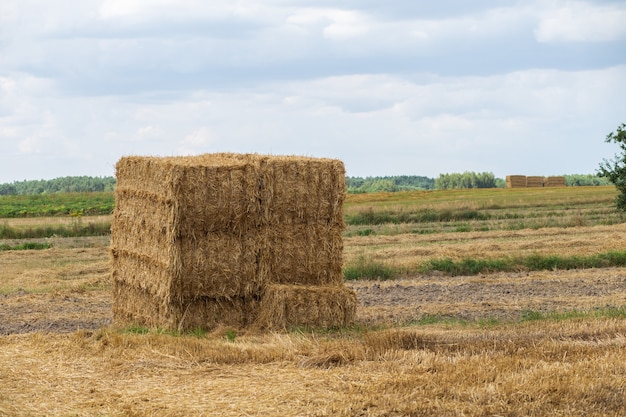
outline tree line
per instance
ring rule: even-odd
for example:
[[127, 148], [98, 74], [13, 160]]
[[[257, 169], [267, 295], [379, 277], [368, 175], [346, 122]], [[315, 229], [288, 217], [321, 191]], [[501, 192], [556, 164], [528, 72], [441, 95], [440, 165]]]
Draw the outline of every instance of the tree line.
[[[380, 192], [391, 192], [419, 190], [478, 188], [505, 188], [505, 179], [496, 178], [493, 173], [487, 172], [480, 173], [472, 172], [441, 174], [436, 179], [423, 176], [388, 176], [366, 177], [346, 177], [346, 181], [348, 193], [354, 194]], [[29, 180], [0, 184], [0, 195], [32, 195], [79, 192], [110, 192], [114, 191], [116, 183], [115, 177], [68, 176], [47, 180]], [[610, 179], [591, 174], [583, 175], [575, 174], [565, 176], [567, 186], [588, 186], [611, 185]]]
[[[354, 193], [391, 192], [411, 190], [433, 190], [479, 188], [504, 188], [506, 184], [505, 179], [495, 177], [494, 173], [488, 172], [479, 173], [473, 172], [441, 174], [436, 178], [431, 178], [420, 176], [357, 177], [347, 177], [348, 193]], [[566, 186], [600, 186], [613, 184], [608, 179], [592, 174], [575, 174], [573, 175], [565, 175]]]
[[391, 192], [417, 190], [430, 190], [435, 188], [435, 179], [422, 176], [406, 176], [364, 177], [352, 177], [348, 176], [346, 179], [348, 193], [358, 194], [362, 193], [383, 192]]
[[49, 180], [26, 180], [0, 184], [0, 195], [33, 195], [63, 193], [86, 192], [112, 192], [115, 187], [116, 181], [115, 177], [68, 176], [66, 177], [61, 177]]

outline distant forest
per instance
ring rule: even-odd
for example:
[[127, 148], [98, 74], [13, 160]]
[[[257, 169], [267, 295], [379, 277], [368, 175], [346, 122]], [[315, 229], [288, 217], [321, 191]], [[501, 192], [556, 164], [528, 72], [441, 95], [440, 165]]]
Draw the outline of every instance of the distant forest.
[[57, 193], [88, 192], [112, 192], [115, 187], [116, 181], [115, 177], [67, 176], [69, 177], [62, 177], [49, 180], [29, 180], [0, 184], [0, 195], [33, 195]]
[[[396, 176], [364, 177], [346, 177], [347, 189], [349, 193], [395, 192], [400, 191], [446, 189], [473, 188], [503, 188], [506, 180], [495, 177], [493, 173], [484, 173], [466, 172], [464, 173], [441, 174], [436, 179], [423, 176]], [[0, 195], [34, 195], [54, 193], [89, 192], [110, 192], [114, 191], [116, 183], [115, 177], [70, 176], [57, 178], [49, 180], [29, 180], [0, 184]], [[612, 185], [607, 179], [592, 174], [565, 175], [567, 186], [589, 186]]]

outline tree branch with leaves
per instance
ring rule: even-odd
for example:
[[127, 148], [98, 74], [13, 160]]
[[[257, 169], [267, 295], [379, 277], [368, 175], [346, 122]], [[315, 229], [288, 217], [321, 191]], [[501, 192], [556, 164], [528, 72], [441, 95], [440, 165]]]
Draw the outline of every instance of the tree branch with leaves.
[[605, 142], [618, 144], [621, 150], [621, 154], [616, 154], [613, 160], [604, 159], [599, 168], [598, 172], [598, 176], [607, 178], [610, 182], [614, 184], [620, 193], [616, 198], [617, 208], [626, 212], [626, 124], [623, 123], [618, 127], [616, 132], [612, 132], [606, 136]]

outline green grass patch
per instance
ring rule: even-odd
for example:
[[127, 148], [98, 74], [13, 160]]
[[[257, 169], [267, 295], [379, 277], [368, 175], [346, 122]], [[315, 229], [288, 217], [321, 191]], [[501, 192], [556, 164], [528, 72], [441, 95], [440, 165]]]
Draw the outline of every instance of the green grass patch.
[[492, 259], [470, 259], [454, 260], [450, 258], [434, 259], [428, 261], [419, 268], [418, 272], [425, 273], [436, 271], [442, 272], [452, 276], [465, 275], [475, 275], [483, 273], [524, 271], [547, 270], [561, 270], [626, 266], [626, 252], [614, 251], [586, 256], [532, 255], [527, 257]]
[[398, 211], [374, 209], [370, 206], [369, 208], [345, 215], [345, 223], [348, 225], [370, 225], [393, 224], [416, 223], [450, 222], [455, 221], [482, 220], [488, 220], [492, 218], [491, 214], [475, 210], [468, 210], [464, 209], [458, 210], [454, 210], [446, 209], [438, 211], [429, 209], [412, 211], [406, 210], [402, 210]]
[[395, 278], [397, 275], [397, 271], [390, 267], [382, 263], [370, 259], [363, 255], [361, 255], [353, 262], [345, 266], [343, 270], [343, 276], [345, 280], [374, 279], [386, 280]]
[[150, 328], [143, 326], [133, 324], [124, 328], [120, 329], [120, 333], [125, 334], [147, 334], [151, 332]]
[[42, 250], [51, 248], [53, 245], [49, 243], [28, 242], [24, 242], [16, 245], [0, 244], [0, 251], [7, 251], [28, 250]]
[[543, 312], [532, 310], [526, 310], [521, 313], [521, 322], [542, 321], [560, 321], [585, 318], [626, 318], [626, 307], [622, 306], [623, 307], [607, 307], [597, 308], [590, 310], [579, 310], [557, 311]]
[[460, 318], [447, 316], [438, 314], [430, 314], [423, 316], [416, 320], [410, 322], [409, 325], [423, 326], [434, 325], [442, 325], [440, 324], [449, 325], [467, 325], [468, 321], [464, 319]]
[[544, 256], [534, 255], [529, 257], [524, 260], [524, 266], [529, 270], [562, 270], [575, 269], [594, 268], [611, 267], [626, 266], [626, 252], [608, 252], [587, 256], [571, 256], [567, 257], [555, 255], [551, 256]]
[[482, 273], [513, 270], [510, 259], [497, 259], [493, 260], [489, 259], [485, 260], [471, 259], [466, 259], [455, 261], [449, 258], [444, 258], [442, 259], [434, 259], [429, 261], [421, 267], [419, 272], [424, 273], [435, 271], [443, 272], [451, 276], [464, 275], [476, 275]]
[[465, 327], [470, 326], [489, 327], [503, 324], [502, 320], [496, 317], [491, 316], [482, 318], [481, 316], [474, 319], [468, 319], [464, 318], [438, 314], [429, 314], [409, 322], [406, 326], [427, 326], [434, 325], [457, 326]]
[[158, 334], [166, 335], [174, 337], [180, 337], [189, 336], [199, 338], [203, 338], [207, 337], [208, 333], [205, 329], [199, 328], [192, 329], [187, 331], [181, 331], [167, 330], [160, 328], [152, 328], [135, 324], [132, 324], [119, 330], [120, 333], [125, 334], [133, 334], [144, 335], [153, 333]]

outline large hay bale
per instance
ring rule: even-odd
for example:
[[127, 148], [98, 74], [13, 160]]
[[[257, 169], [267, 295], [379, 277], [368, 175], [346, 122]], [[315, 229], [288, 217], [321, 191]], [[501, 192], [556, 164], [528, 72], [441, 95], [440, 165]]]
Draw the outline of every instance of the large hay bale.
[[[265, 156], [253, 154], [206, 154], [192, 157], [124, 157], [117, 164], [116, 204], [112, 224], [111, 247], [114, 279], [118, 286], [115, 292], [116, 318], [128, 320], [136, 315], [137, 321], [152, 322], [169, 328], [178, 320], [183, 305], [188, 312], [191, 307], [199, 318], [190, 320], [210, 326], [212, 322], [201, 309], [216, 312], [213, 300], [259, 300], [268, 285], [279, 283], [340, 286], [342, 279], [342, 260], [343, 204], [346, 192], [345, 170], [341, 161], [318, 158]], [[159, 307], [139, 307], [121, 293], [126, 290], [148, 303], [157, 303]], [[157, 318], [148, 320], [143, 312], [145, 308]]]
[[544, 185], [544, 177], [540, 176], [527, 176], [527, 182], [526, 186], [529, 187], [543, 187]]
[[545, 178], [544, 182], [544, 186], [547, 187], [565, 187], [566, 185], [566, 181], [565, 176], [550, 176]]
[[527, 181], [526, 176], [520, 175], [508, 175], [510, 176], [506, 176], [506, 188], [525, 188], [527, 185]]
[[357, 302], [355, 292], [343, 286], [317, 286], [281, 285], [273, 284], [266, 288], [260, 303], [258, 317], [256, 323], [260, 328], [279, 330], [297, 326], [320, 327], [339, 327], [352, 324], [355, 318]]

